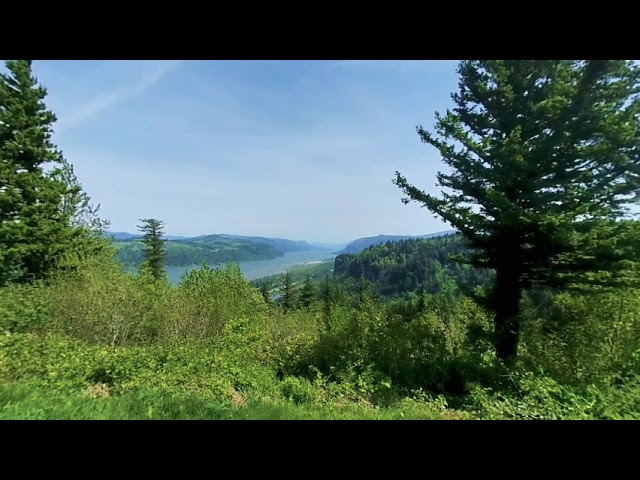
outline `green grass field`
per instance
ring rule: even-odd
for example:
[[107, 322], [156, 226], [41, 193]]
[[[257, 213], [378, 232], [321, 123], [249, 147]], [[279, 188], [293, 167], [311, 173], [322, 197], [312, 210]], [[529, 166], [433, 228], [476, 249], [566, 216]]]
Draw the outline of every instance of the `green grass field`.
[[106, 390], [99, 389], [80, 391], [76, 394], [56, 394], [29, 383], [0, 384], [0, 419], [35, 420], [81, 420], [85, 419], [106, 420], [205, 420], [228, 419], [262, 420], [267, 419], [293, 420], [297, 419], [318, 420], [371, 420], [376, 419], [391, 420], [410, 419], [419, 420], [455, 418], [454, 414], [446, 417], [419, 404], [409, 403], [392, 408], [377, 408], [359, 405], [321, 404], [298, 405], [292, 402], [251, 400], [245, 403], [240, 397], [234, 406], [198, 394], [164, 392], [160, 390], [140, 390], [111, 397]]

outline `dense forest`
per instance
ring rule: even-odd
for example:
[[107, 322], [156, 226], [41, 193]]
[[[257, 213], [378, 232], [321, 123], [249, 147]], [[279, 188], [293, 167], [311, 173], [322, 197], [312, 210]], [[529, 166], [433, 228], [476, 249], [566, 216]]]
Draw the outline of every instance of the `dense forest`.
[[[322, 283], [326, 277], [332, 275], [334, 267], [334, 260], [327, 260], [323, 262], [306, 265], [295, 265], [287, 269], [289, 273], [293, 285], [300, 285], [308, 279], [311, 283], [318, 284]], [[251, 281], [252, 286], [261, 289], [266, 288], [269, 292], [276, 293], [280, 291], [284, 285], [286, 274], [284, 271], [283, 273], [264, 277]]]
[[[140, 218], [141, 239], [120, 244], [104, 236], [108, 226], [51, 136], [57, 119], [46, 105], [47, 90], [33, 75], [31, 60], [10, 60], [0, 75], [0, 419], [640, 419], [640, 223], [630, 206], [640, 201], [640, 69], [636, 62], [620, 60], [466, 60], [458, 63], [458, 89], [451, 95], [455, 107], [437, 115], [433, 131], [417, 126], [418, 139], [438, 152], [448, 171], [435, 177], [444, 194], [429, 194], [397, 171], [394, 180], [404, 203], [416, 202], [451, 225], [460, 234], [427, 240], [408, 240], [370, 248], [356, 255], [338, 256], [333, 273], [328, 263], [284, 274], [278, 284], [250, 284], [234, 262], [216, 270], [207, 266], [186, 273], [179, 286], [168, 283], [165, 267], [174, 255], [171, 251], [189, 244], [165, 240], [162, 219]], [[250, 249], [241, 239], [202, 239], [188, 248], [209, 249]], [[119, 259], [126, 248], [139, 249], [137, 271], [130, 274]]]
[[345, 276], [355, 281], [362, 278], [371, 283], [374, 291], [380, 295], [390, 297], [420, 291], [428, 293], [436, 293], [441, 291], [452, 282], [460, 285], [463, 290], [489, 286], [490, 282], [493, 278], [491, 270], [474, 268], [451, 260], [453, 256], [458, 256], [468, 251], [468, 246], [460, 235], [452, 234], [430, 239], [417, 239], [388, 242], [384, 245], [372, 246], [358, 254], [343, 254], [336, 257], [334, 272], [337, 277]]
[[402, 240], [417, 239], [431, 238], [454, 233], [453, 231], [447, 231], [417, 236], [391, 235], [380, 235], [373, 237], [367, 237], [356, 239], [348, 244], [339, 252], [340, 254], [347, 253], [359, 253], [365, 250], [369, 247]]

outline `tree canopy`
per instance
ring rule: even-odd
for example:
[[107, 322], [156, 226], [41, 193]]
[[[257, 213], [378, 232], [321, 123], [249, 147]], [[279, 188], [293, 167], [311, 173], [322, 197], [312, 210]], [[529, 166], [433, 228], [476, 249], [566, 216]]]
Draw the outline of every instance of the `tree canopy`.
[[636, 63], [619, 60], [500, 60], [468, 60], [459, 64], [459, 90], [451, 96], [456, 106], [444, 114], [436, 114], [436, 135], [418, 126], [417, 131], [422, 141], [437, 148], [450, 171], [437, 176], [439, 185], [445, 189], [439, 197], [426, 192], [413, 185], [398, 171], [394, 182], [406, 195], [402, 202], [417, 201], [458, 229], [469, 241], [475, 251], [464, 259], [474, 266], [496, 269], [495, 287], [486, 304], [495, 311], [496, 345], [498, 357], [506, 359], [517, 355], [519, 300], [523, 289], [539, 286], [566, 287], [589, 283], [612, 285], [637, 281], [635, 260], [638, 244], [638, 222], [631, 220], [630, 205], [639, 201], [640, 173], [639, 83], [640, 69]]
[[32, 71], [32, 62], [28, 60], [10, 60], [5, 62], [7, 73], [0, 73], [0, 286], [10, 282], [26, 282], [45, 278], [68, 251], [75, 233], [72, 222], [78, 209], [77, 203], [65, 204], [63, 199], [76, 198], [80, 190], [61, 179], [65, 162], [62, 154], [52, 142], [53, 125], [57, 118], [45, 105], [47, 90], [39, 84]]
[[165, 278], [166, 275], [164, 263], [166, 255], [166, 251], [165, 242], [162, 237], [164, 233], [163, 228], [163, 222], [159, 220], [150, 218], [151, 219], [141, 219], [141, 225], [137, 226], [144, 235], [142, 241], [144, 245], [144, 252], [145, 260], [142, 265], [142, 269], [148, 268], [154, 278], [158, 280]]

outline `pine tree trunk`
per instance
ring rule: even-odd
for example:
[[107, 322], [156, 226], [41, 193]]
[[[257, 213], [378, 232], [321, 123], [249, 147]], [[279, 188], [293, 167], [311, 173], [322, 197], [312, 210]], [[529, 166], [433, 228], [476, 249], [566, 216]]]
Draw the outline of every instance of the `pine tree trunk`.
[[506, 259], [496, 270], [496, 282], [494, 302], [495, 308], [494, 324], [495, 328], [495, 338], [494, 342], [497, 358], [505, 362], [511, 362], [517, 357], [520, 329], [520, 301], [522, 293], [522, 288], [520, 282], [520, 263], [515, 256], [510, 256], [512, 260]]

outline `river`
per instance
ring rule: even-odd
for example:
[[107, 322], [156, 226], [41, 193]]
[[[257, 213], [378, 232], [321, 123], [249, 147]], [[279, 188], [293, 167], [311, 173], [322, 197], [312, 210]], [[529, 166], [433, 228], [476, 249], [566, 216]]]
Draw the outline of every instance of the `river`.
[[[239, 266], [244, 275], [248, 280], [252, 280], [280, 273], [291, 266], [304, 264], [310, 262], [316, 262], [328, 259], [333, 259], [336, 255], [324, 250], [306, 251], [285, 253], [283, 257], [279, 257], [274, 259], [239, 262]], [[175, 284], [179, 283], [183, 274], [188, 271], [201, 267], [201, 265], [196, 265], [185, 267], [165, 267], [170, 281]], [[224, 266], [224, 264], [219, 265], [212, 265], [212, 267]]]

